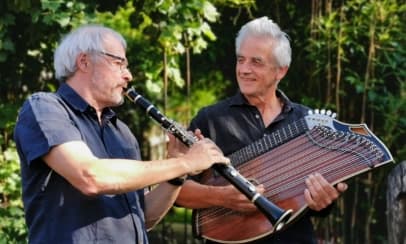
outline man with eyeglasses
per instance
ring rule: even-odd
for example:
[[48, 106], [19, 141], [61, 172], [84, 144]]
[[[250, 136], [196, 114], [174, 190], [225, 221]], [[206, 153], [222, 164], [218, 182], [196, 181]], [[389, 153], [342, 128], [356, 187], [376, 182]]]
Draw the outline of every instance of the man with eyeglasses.
[[[181, 187], [182, 181], [172, 179], [209, 168], [215, 162], [229, 163], [215, 144], [208, 139], [203, 138], [198, 130], [194, 134], [201, 139], [188, 149], [183, 147], [172, 138], [169, 145], [173, 154], [184, 152], [181, 156], [169, 159], [149, 161], [141, 161], [139, 146], [137, 140], [126, 125], [118, 119], [112, 108], [124, 103], [123, 93], [132, 78], [125, 54], [126, 42], [120, 34], [108, 28], [96, 25], [87, 25], [74, 30], [63, 39], [55, 52], [54, 60], [55, 76], [62, 83], [56, 93], [44, 92], [35, 93], [28, 98], [22, 107], [17, 120], [14, 136], [21, 163], [22, 186], [25, 215], [29, 233], [29, 243], [148, 243], [146, 230], [153, 227], [171, 207]], [[161, 183], [150, 192], [144, 191], [144, 187]]]

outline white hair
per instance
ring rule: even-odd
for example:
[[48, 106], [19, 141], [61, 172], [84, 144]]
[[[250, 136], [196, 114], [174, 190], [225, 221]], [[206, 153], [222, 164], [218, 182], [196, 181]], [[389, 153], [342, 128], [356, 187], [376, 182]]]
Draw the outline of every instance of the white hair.
[[122, 46], [126, 49], [126, 42], [122, 36], [122, 35], [111, 29], [100, 25], [84, 25], [73, 31], [67, 35], [62, 39], [60, 44], [55, 51], [54, 56], [54, 67], [56, 80], [64, 81], [73, 75], [77, 68], [75, 63], [78, 55], [82, 53], [91, 53], [100, 51], [104, 51], [104, 43], [107, 36], [112, 36], [121, 42]]
[[236, 48], [236, 52], [238, 53], [240, 49], [241, 44], [244, 40], [246, 38], [250, 36], [263, 37], [268, 38], [271, 43], [272, 41], [272, 53], [273, 57], [277, 63], [280, 67], [289, 66], [291, 62], [291, 49], [289, 40], [287, 34], [281, 30], [277, 24], [267, 17], [262, 17], [253, 20], [243, 25], [237, 35], [235, 42]]

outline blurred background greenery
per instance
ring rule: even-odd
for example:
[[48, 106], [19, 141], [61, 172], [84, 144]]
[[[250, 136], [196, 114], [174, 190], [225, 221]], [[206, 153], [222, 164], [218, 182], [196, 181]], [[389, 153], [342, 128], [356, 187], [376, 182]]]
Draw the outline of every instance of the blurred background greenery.
[[[293, 62], [286, 78], [280, 83], [280, 87], [291, 99], [315, 108], [327, 108], [338, 112], [338, 120], [350, 123], [366, 123], [391, 151], [397, 163], [405, 159], [406, 99], [405, 2], [398, 0], [313, 0], [309, 1], [257, 0], [168, 0], [153, 1], [125, 0], [107, 1], [85, 0], [1, 0], [0, 6], [0, 243], [26, 243], [27, 234], [21, 199], [19, 163], [12, 137], [13, 129], [19, 107], [27, 96], [36, 91], [55, 91], [58, 85], [53, 76], [53, 52], [60, 38], [71, 29], [83, 23], [99, 23], [113, 28], [122, 33], [128, 43], [127, 55], [134, 78], [133, 86], [171, 117], [185, 126], [199, 108], [232, 94], [236, 91], [234, 72], [235, 60], [234, 38], [241, 25], [254, 17], [267, 16], [275, 20], [290, 37], [293, 50]], [[314, 220], [320, 241], [328, 243], [387, 243], [385, 192], [387, 174], [396, 163], [348, 181], [350, 188], [339, 201], [332, 214], [326, 218]], [[164, 156], [164, 150], [158, 150], [160, 132], [151, 121], [131, 104], [127, 103], [117, 110], [123, 120], [127, 122], [140, 141], [145, 159]], [[151, 243], [196, 243], [201, 242], [192, 237], [190, 227], [190, 211], [180, 208], [175, 208], [151, 234]]]

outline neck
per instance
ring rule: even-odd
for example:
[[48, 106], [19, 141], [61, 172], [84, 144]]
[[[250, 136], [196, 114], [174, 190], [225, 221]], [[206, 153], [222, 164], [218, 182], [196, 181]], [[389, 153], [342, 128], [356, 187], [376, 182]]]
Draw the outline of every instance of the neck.
[[256, 107], [260, 113], [263, 121], [264, 125], [267, 126], [281, 113], [283, 104], [280, 100], [276, 95], [276, 90], [273, 90], [273, 91], [269, 93], [265, 96], [245, 96], [250, 104]]
[[97, 118], [98, 116], [99, 122], [100, 122], [103, 109], [95, 100], [92, 93], [91, 89], [88, 89], [84, 82], [80, 82], [80, 80], [75, 78], [76, 77], [72, 77], [72, 78], [66, 81], [66, 83], [82, 97], [88, 104], [96, 110]]

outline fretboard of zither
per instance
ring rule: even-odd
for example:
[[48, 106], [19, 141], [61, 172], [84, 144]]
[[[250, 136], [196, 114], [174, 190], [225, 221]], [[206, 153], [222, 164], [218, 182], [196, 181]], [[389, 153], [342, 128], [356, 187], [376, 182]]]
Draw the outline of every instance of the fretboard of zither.
[[230, 158], [232, 165], [236, 167], [243, 163], [255, 158], [291, 140], [304, 133], [308, 130], [307, 124], [304, 118], [302, 118], [270, 134], [265, 135], [265, 136], [249, 145], [238, 150], [227, 156]]

